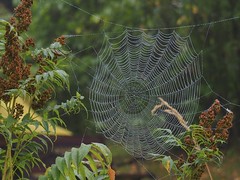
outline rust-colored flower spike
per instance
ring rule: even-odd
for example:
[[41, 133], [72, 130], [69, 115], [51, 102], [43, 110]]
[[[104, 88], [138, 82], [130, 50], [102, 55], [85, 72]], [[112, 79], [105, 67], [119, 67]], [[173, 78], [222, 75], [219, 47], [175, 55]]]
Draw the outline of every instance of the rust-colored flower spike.
[[227, 112], [227, 114], [220, 120], [219, 121], [217, 124], [216, 129], [215, 138], [218, 139], [226, 141], [228, 139], [229, 135], [229, 134], [228, 130], [232, 127], [233, 113], [231, 112]]
[[[10, 19], [10, 23], [15, 27], [16, 31], [11, 30], [11, 29], [10, 25], [6, 25], [6, 32], [4, 36], [5, 40], [6, 40], [5, 45], [5, 52], [0, 59], [0, 67], [2, 71], [2, 72], [5, 76], [0, 78], [0, 97], [3, 101], [8, 102], [10, 101], [10, 97], [7, 95], [5, 95], [6, 91], [10, 89], [14, 89], [18, 88], [19, 84], [19, 81], [25, 79], [29, 76], [30, 72], [30, 65], [26, 65], [23, 60], [20, 54], [23, 51], [22, 46], [19, 39], [17, 34], [19, 34], [27, 29], [31, 22], [31, 13], [30, 8], [33, 2], [32, 0], [22, 0], [19, 6], [16, 7], [14, 11], [14, 16]], [[33, 44], [32, 39], [31, 41], [30, 39], [26, 41], [26, 45], [28, 46], [32, 46]]]
[[32, 14], [30, 9], [33, 3], [33, 0], [21, 0], [21, 2], [14, 10], [14, 16], [10, 21], [13, 26], [17, 29], [18, 33], [21, 33], [27, 30], [30, 24], [31, 24]]
[[17, 119], [18, 119], [23, 115], [24, 111], [24, 106], [18, 103], [17, 102], [14, 110], [15, 111], [14, 114], [14, 118]]
[[33, 39], [31, 38], [27, 38], [25, 41], [25, 43], [22, 47], [23, 51], [28, 51], [30, 47], [34, 47], [35, 45], [35, 43]]
[[206, 168], [206, 165], [202, 165], [196, 169], [195, 174], [194, 173], [192, 178], [195, 180], [197, 180], [201, 179], [201, 177], [204, 172]]
[[194, 143], [192, 137], [189, 135], [188, 135], [184, 137], [184, 143], [189, 146], [193, 147], [194, 145]]
[[14, 89], [18, 88], [19, 84], [19, 81], [25, 79], [29, 76], [30, 72], [30, 65], [26, 65], [23, 60], [20, 54], [22, 51], [21, 45], [18, 36], [17, 36], [15, 31], [11, 30], [11, 29], [10, 25], [6, 25], [6, 32], [4, 36], [5, 40], [6, 40], [5, 47], [5, 52], [0, 60], [0, 68], [2, 69], [2, 73], [6, 76], [0, 78], [0, 97], [3, 101], [8, 102], [10, 101], [10, 97], [7, 95], [5, 95], [6, 91], [10, 89]]
[[199, 118], [200, 120], [199, 125], [200, 125], [205, 128], [210, 129], [215, 119], [217, 114], [219, 113], [221, 108], [219, 100], [216, 99], [209, 109], [206, 111], [202, 112], [202, 113]]
[[40, 94], [38, 98], [34, 98], [32, 103], [32, 107], [34, 110], [41, 109], [47, 102], [47, 101], [51, 99], [52, 91], [51, 89], [46, 89], [48, 90], [43, 91], [41, 95]]
[[197, 156], [196, 154], [190, 154], [190, 156], [189, 156], [187, 161], [190, 163], [192, 163], [196, 160]]
[[43, 67], [47, 65], [46, 60], [43, 56], [42, 54], [38, 54], [38, 55], [33, 57], [33, 59], [39, 66], [37, 73], [37, 74], [41, 74], [45, 72], [45, 71]]
[[65, 40], [67, 39], [63, 36], [61, 36], [57, 38], [56, 37], [55, 41], [60, 43], [61, 45], [65, 45], [66, 44]]
[[178, 159], [177, 162], [176, 167], [180, 170], [182, 165], [184, 164], [185, 160], [184, 161], [184, 156], [185, 155], [181, 154]]
[[217, 99], [216, 99], [213, 105], [213, 108], [216, 114], [220, 113], [221, 109], [220, 101]]

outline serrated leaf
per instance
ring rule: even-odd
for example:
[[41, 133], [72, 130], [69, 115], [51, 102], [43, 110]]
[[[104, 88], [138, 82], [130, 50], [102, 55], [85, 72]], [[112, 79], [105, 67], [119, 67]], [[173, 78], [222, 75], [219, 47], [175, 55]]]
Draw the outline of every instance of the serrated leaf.
[[45, 57], [48, 57], [48, 53], [47, 49], [43, 49], [42, 47], [42, 52]]
[[50, 59], [54, 59], [55, 56], [51, 49], [47, 49], [48, 54], [50, 58]]

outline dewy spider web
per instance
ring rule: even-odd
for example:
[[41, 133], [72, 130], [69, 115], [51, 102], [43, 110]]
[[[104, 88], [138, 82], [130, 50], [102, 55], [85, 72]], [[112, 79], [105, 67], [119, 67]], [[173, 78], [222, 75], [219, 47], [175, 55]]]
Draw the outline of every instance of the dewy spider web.
[[[174, 30], [184, 28], [191, 28], [208, 26], [207, 35], [211, 25], [239, 19], [240, 17], [237, 16], [210, 22], [176, 27], [162, 27], [140, 30], [131, 26], [132, 31], [127, 30], [118, 37], [112, 38], [105, 37], [105, 41], [101, 51], [98, 54], [99, 64], [90, 89], [90, 98], [94, 119], [99, 131], [109, 138], [123, 145], [134, 156], [148, 159], [152, 158], [151, 153], [163, 153], [171, 148], [171, 144], [166, 144], [166, 139], [163, 132], [156, 132], [155, 129], [162, 128], [171, 129], [176, 136], [184, 130], [174, 116], [158, 111], [158, 117], [150, 115], [150, 112], [153, 106], [158, 103], [158, 96], [162, 98], [181, 113], [190, 125], [193, 119], [197, 108], [198, 102], [201, 98], [199, 95], [199, 90], [201, 78], [205, 81], [207, 86], [212, 93], [227, 102], [228, 105], [240, 106], [227, 100], [215, 92], [209, 85], [203, 75], [200, 66], [201, 62], [200, 55], [195, 52], [191, 42], [190, 36], [182, 38], [175, 32], [169, 34], [165, 34], [159, 31], [156, 35], [147, 35], [142, 31], [169, 30]], [[107, 24], [123, 28], [129, 28], [123, 25], [104, 20], [79, 7], [64, 0], [59, 0], [64, 3], [84, 13], [94, 17]], [[102, 31], [97, 33], [68, 35], [64, 37], [71, 38], [103, 35]], [[106, 34], [116, 34], [116, 32], [109, 32]]]
[[149, 35], [140, 30], [126, 30], [120, 35], [113, 38], [106, 36], [101, 50], [98, 54], [99, 64], [96, 70], [90, 90], [90, 100], [92, 111], [96, 126], [104, 136], [123, 145], [127, 151], [135, 157], [141, 157], [147, 159], [151, 159], [153, 154], [162, 154], [173, 146], [166, 142], [166, 131], [155, 131], [160, 128], [165, 129], [170, 129], [177, 137], [184, 129], [175, 117], [162, 111], [158, 111], [158, 116], [152, 116], [151, 111], [158, 102], [158, 97], [161, 97], [182, 114], [189, 126], [194, 118], [194, 113], [197, 109], [200, 93], [200, 87], [202, 74], [200, 54], [196, 53], [191, 41], [190, 36], [184, 37], [179, 36], [175, 31], [169, 34], [164, 33], [160, 31], [153, 35]]

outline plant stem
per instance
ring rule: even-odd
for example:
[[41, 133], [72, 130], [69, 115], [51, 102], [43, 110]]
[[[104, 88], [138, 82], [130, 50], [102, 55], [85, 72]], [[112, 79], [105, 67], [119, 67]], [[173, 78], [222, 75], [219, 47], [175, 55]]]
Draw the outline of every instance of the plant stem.
[[209, 174], [210, 180], [214, 180], [213, 179], [211, 172], [207, 163], [205, 163], [208, 174]]
[[7, 150], [5, 159], [2, 179], [5, 180], [12, 180], [13, 178], [13, 170], [12, 155], [11, 153], [12, 147], [11, 143], [8, 143], [7, 146]]

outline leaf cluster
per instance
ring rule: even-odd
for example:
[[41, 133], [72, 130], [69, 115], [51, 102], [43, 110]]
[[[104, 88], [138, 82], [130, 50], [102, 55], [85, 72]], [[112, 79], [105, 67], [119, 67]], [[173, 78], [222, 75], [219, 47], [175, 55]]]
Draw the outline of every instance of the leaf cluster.
[[179, 179], [200, 179], [204, 171], [207, 169], [211, 178], [211, 174], [206, 163], [210, 162], [219, 165], [221, 164], [223, 158], [223, 154], [219, 148], [219, 146], [227, 141], [228, 137], [228, 130], [232, 125], [233, 114], [229, 110], [223, 118], [218, 117], [220, 110], [220, 103], [216, 99], [212, 106], [206, 111], [201, 114], [199, 124], [194, 124], [189, 126], [186, 131], [177, 137], [173, 135], [171, 130], [167, 129], [157, 129], [156, 131], [159, 135], [159, 131], [163, 133], [167, 144], [179, 147], [184, 152], [177, 159], [171, 156], [161, 155], [153, 155], [157, 160], [161, 161], [162, 164], [168, 172], [175, 175]]
[[63, 180], [67, 179], [71, 180], [82, 179], [87, 179], [91, 180], [98, 179], [98, 180], [109, 179], [109, 170], [111, 170], [110, 166], [112, 161], [111, 151], [105, 145], [98, 143], [94, 143], [87, 145], [82, 143], [79, 148], [72, 148], [70, 152], [66, 152], [63, 157], [58, 157], [55, 163], [48, 169], [44, 175], [39, 178], [41, 180], [52, 180], [56, 179]]

